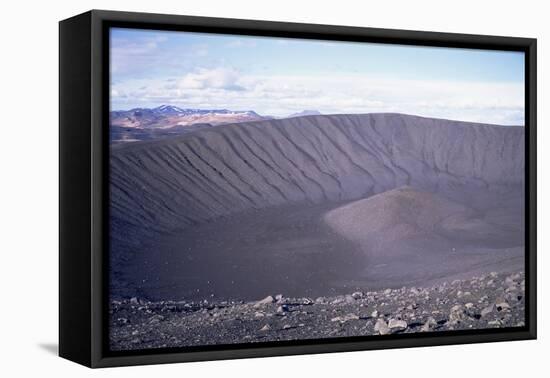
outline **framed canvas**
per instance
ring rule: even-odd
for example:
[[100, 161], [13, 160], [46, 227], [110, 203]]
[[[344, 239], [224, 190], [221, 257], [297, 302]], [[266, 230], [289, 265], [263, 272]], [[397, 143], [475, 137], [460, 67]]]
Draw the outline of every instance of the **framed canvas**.
[[88, 366], [96, 367], [530, 339], [536, 337], [536, 39], [103, 11], [93, 11], [60, 22], [60, 356]]

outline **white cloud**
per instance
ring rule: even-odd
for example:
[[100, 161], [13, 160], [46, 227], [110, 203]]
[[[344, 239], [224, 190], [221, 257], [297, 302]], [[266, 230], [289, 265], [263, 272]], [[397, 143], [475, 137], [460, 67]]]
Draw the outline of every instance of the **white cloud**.
[[[436, 80], [427, 81], [372, 77], [361, 75], [318, 75], [314, 76], [300, 75], [243, 75], [231, 68], [218, 67], [211, 69], [202, 68], [187, 74], [173, 82], [160, 81], [124, 83], [113, 86], [113, 101], [121, 107], [125, 104], [146, 104], [175, 103], [180, 105], [211, 108], [250, 109], [266, 115], [283, 116], [306, 109], [316, 109], [325, 114], [342, 113], [394, 112], [486, 123], [523, 125], [524, 91], [522, 84], [483, 82], [459, 82]], [[124, 93], [127, 97], [115, 96], [116, 93]]]
[[184, 89], [213, 89], [236, 90], [245, 90], [239, 83], [240, 76], [236, 70], [224, 68], [209, 69], [201, 68], [194, 72], [186, 74], [178, 83], [179, 88]]

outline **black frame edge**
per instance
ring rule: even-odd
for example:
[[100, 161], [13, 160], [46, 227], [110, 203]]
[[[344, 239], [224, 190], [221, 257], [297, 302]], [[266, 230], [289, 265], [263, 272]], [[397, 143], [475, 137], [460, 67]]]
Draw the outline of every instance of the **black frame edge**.
[[530, 338], [537, 339], [537, 39], [531, 39], [527, 41], [526, 52], [526, 85], [527, 83], [526, 98], [526, 127], [528, 128], [527, 155], [528, 170], [526, 167], [528, 189], [526, 193], [528, 199], [529, 213], [527, 237], [529, 249], [526, 253], [528, 254], [528, 265], [526, 268], [529, 274], [528, 285], [525, 287], [528, 292], [528, 321]]
[[130, 366], [150, 364], [158, 364], [226, 360], [248, 358], [257, 358], [313, 354], [348, 352], [375, 350], [446, 346], [464, 344], [476, 344], [494, 342], [509, 342], [535, 339], [530, 331], [519, 331], [515, 332], [503, 331], [504, 332], [481, 335], [464, 335], [442, 336], [433, 333], [424, 337], [401, 339], [388, 339], [383, 336], [375, 336], [381, 340], [333, 343], [334, 344], [319, 344], [295, 346], [263, 347], [259, 345], [253, 348], [245, 349], [198, 352], [187, 352], [138, 355], [134, 356], [108, 357], [101, 358], [94, 367], [107, 367]]
[[59, 22], [59, 356], [87, 366], [91, 366], [90, 352], [92, 343], [91, 324], [92, 295], [90, 284], [92, 273], [90, 265], [90, 218], [91, 214], [90, 197], [90, 173], [91, 155], [90, 132], [91, 128], [90, 107], [91, 86], [92, 80], [90, 63], [92, 42], [90, 36], [91, 11]]
[[[93, 10], [60, 23], [60, 356], [91, 367], [102, 367], [243, 358], [397, 348], [536, 339], [536, 332], [536, 39], [365, 28], [343, 26], [321, 25], [153, 14]], [[377, 340], [323, 344], [264, 347], [259, 345], [252, 348], [180, 353], [165, 353], [110, 357], [105, 353], [104, 322], [104, 287], [106, 276], [103, 266], [104, 240], [102, 193], [105, 178], [103, 173], [108, 162], [105, 158], [105, 121], [108, 117], [108, 90], [104, 86], [107, 67], [103, 50], [103, 26], [105, 22], [143, 23], [151, 27], [188, 26], [218, 32], [264, 35], [283, 34], [302, 37], [349, 40], [369, 38], [374, 41], [435, 46], [505, 49], [526, 52], [526, 123], [529, 127], [526, 153], [530, 172], [526, 181], [529, 196], [528, 263], [526, 267], [528, 292], [527, 315], [528, 327], [478, 335], [457, 334], [452, 336], [431, 334], [416, 338], [396, 339], [381, 337]], [[68, 170], [62, 174], [63, 157], [68, 155], [61, 150], [67, 147], [68, 125], [74, 121], [80, 121], [92, 126], [87, 135], [81, 128], [80, 137], [87, 137], [89, 154], [79, 150], [71, 158], [80, 162], [90, 160], [89, 169], [85, 168], [89, 179], [88, 196], [81, 194], [68, 196], [62, 206], [63, 189], [75, 180], [68, 180]], [[78, 258], [68, 256], [66, 245], [62, 248], [62, 240], [70, 223], [61, 219], [67, 203], [83, 198], [89, 204], [88, 229], [87, 253], [80, 253]], [[85, 32], [89, 42], [88, 57], [74, 60], [75, 51], [62, 46], [62, 24], [76, 21], [79, 17], [88, 18], [89, 26]], [[67, 92], [66, 82], [71, 80], [67, 72], [61, 72], [62, 63], [70, 54], [73, 65], [82, 64], [89, 69], [90, 84], [67, 98], [61, 95]], [[90, 293], [87, 316], [79, 321], [78, 326], [62, 324], [62, 309], [65, 321], [78, 311], [65, 308], [83, 293]], [[67, 274], [72, 261], [76, 261], [80, 273], [87, 275], [88, 283], [84, 291], [67, 287]], [[67, 105], [88, 106], [86, 117], [72, 117], [64, 113]], [[68, 330], [75, 330], [81, 337], [77, 345], [69, 343], [67, 335]], [[79, 250], [87, 242], [71, 235], [69, 242], [77, 243]], [[69, 300], [62, 299], [62, 292], [69, 296]], [[74, 348], [85, 351], [77, 352], [69, 349]], [[65, 339], [61, 341], [62, 327]], [[71, 340], [80, 338], [72, 335]]]
[[536, 42], [535, 38], [499, 36], [488, 35], [394, 29], [320, 24], [312, 24], [289, 22], [226, 18], [150, 13], [113, 11], [107, 10], [91, 10], [94, 15], [104, 21], [110, 21], [139, 24], [144, 23], [148, 24], [148, 28], [160, 27], [165, 30], [178, 30], [178, 27], [184, 26], [208, 29], [212, 32], [244, 34], [262, 36], [276, 36], [283, 37], [287, 34], [296, 38], [314, 38], [341, 40], [363, 39], [368, 36], [369, 42], [394, 43], [431, 46], [454, 47], [467, 46], [473, 48], [484, 48], [502, 50], [523, 50], [531, 43]]

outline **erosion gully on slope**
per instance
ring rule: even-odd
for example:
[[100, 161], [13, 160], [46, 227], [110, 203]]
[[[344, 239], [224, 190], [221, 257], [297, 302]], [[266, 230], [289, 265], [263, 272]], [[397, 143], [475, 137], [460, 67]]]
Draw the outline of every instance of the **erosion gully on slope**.
[[429, 285], [489, 272], [519, 271], [523, 269], [524, 243], [524, 131], [522, 127], [484, 125], [395, 114], [368, 114], [363, 115], [306, 116], [289, 119], [249, 122], [205, 128], [179, 137], [111, 146], [111, 191], [110, 288], [113, 299], [136, 297], [146, 300], [250, 300], [279, 290], [290, 296], [333, 296], [351, 291]]

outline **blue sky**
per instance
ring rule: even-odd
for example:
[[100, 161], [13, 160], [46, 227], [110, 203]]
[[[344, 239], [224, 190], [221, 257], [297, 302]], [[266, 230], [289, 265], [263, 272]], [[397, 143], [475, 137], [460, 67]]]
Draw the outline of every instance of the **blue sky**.
[[513, 52], [423, 47], [291, 39], [125, 29], [111, 29], [111, 106], [113, 110], [155, 106], [167, 104], [196, 108], [225, 108], [237, 110], [253, 110], [263, 115], [283, 116], [306, 109], [319, 111], [326, 114], [337, 113], [397, 112], [488, 123], [523, 125], [524, 109], [524, 53]]

